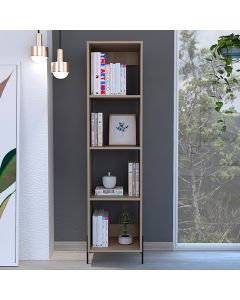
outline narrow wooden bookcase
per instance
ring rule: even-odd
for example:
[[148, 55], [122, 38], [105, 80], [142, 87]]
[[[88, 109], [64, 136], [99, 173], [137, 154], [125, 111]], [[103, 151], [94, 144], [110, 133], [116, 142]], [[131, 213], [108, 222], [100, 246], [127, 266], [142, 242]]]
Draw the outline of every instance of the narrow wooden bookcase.
[[[143, 41], [87, 41], [87, 182], [87, 251], [87, 262], [88, 264], [89, 253], [106, 252], [132, 252], [141, 253], [143, 264], [143, 219], [142, 215], [143, 207], [143, 138]], [[106, 63], [118, 63], [130, 65], [137, 65], [139, 70], [138, 74], [139, 90], [136, 95], [91, 95], [91, 52], [101, 52], [106, 53]], [[130, 229], [133, 236], [133, 243], [130, 245], [122, 245], [118, 244], [118, 236], [121, 232], [120, 225], [116, 219], [112, 222], [110, 213], [109, 236], [109, 246], [102, 248], [92, 246], [92, 215], [94, 208], [104, 208], [109, 205], [120, 214], [122, 204], [134, 207], [135, 215], [135, 221], [131, 224]], [[137, 118], [137, 144], [134, 146], [110, 146], [108, 143], [108, 118], [110, 113], [135, 113]], [[101, 185], [101, 177], [107, 174], [107, 171], [111, 171], [113, 175], [119, 174], [117, 185], [123, 185], [125, 194], [122, 196], [95, 196], [94, 190], [97, 185]], [[91, 112], [103, 112], [104, 117], [103, 124], [103, 147], [91, 147]], [[132, 197], [128, 196], [128, 161], [138, 161], [140, 164], [140, 193], [139, 197]]]

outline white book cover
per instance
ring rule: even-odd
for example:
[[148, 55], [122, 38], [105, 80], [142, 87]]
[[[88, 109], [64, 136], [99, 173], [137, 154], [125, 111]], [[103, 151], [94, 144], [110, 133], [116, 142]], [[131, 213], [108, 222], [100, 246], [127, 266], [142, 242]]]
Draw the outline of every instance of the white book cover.
[[105, 68], [106, 76], [105, 74], [106, 80], [106, 95], [110, 95], [110, 65], [108, 64], [106, 64]]
[[104, 211], [103, 218], [103, 247], [108, 247], [108, 230], [109, 216], [107, 211]]
[[94, 79], [94, 54], [95, 53], [91, 52], [91, 95], [95, 94], [94, 93], [93, 88], [94, 82], [93, 77]]
[[98, 142], [97, 146], [102, 147], [103, 145], [103, 113], [99, 112], [98, 115], [98, 140], [97, 138]]
[[120, 63], [116, 63], [115, 66], [115, 91], [116, 95], [119, 95], [120, 93]]
[[101, 208], [98, 212], [97, 230], [97, 247], [102, 247], [102, 232], [103, 216], [104, 210], [102, 209]]
[[98, 218], [97, 220], [98, 216], [98, 210], [94, 210], [94, 212], [92, 218], [92, 241], [93, 247], [96, 247], [97, 245], [97, 224]]
[[113, 63], [110, 63], [110, 71], [109, 69], [110, 73], [109, 76], [110, 90], [110, 95], [113, 95]]
[[136, 196], [138, 197], [140, 193], [140, 179], [139, 174], [140, 176], [139, 167], [139, 163], [136, 163]]
[[132, 185], [132, 164], [130, 161], [128, 164], [128, 194], [130, 197], [133, 196]]
[[94, 145], [97, 146], [98, 144], [98, 113], [94, 113], [95, 118], [94, 119]]
[[101, 186], [97, 186], [95, 189], [95, 195], [98, 196], [123, 196], [124, 191], [122, 186], [117, 186], [111, 189], [107, 189]]
[[120, 95], [123, 95], [124, 93], [124, 82], [123, 84], [124, 76], [124, 67], [121, 63], [120, 68]]
[[115, 75], [116, 71], [115, 73], [116, 65], [117, 64], [113, 64], [112, 69], [112, 94], [115, 95], [116, 93], [116, 80]]
[[91, 114], [91, 146], [96, 146], [95, 143], [95, 114], [93, 111]]
[[101, 93], [101, 82], [100, 78], [101, 66], [101, 53], [99, 52], [93, 52], [93, 94], [96, 95], [100, 95]]
[[132, 191], [134, 198], [136, 195], [136, 164], [134, 161], [132, 171], [132, 179], [133, 185], [132, 187], [133, 191]]
[[126, 95], [126, 79], [127, 81], [126, 74], [126, 65], [127, 64], [123, 65], [123, 95]]

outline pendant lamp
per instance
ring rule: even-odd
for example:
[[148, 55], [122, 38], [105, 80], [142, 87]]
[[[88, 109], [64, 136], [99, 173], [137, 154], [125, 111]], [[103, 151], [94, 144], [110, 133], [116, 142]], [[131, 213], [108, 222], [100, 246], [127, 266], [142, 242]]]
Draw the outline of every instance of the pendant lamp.
[[48, 55], [48, 47], [42, 45], [42, 35], [40, 32], [40, 30], [38, 30], [36, 36], [36, 45], [35, 45], [30, 48], [30, 55], [32, 60], [36, 63], [43, 63], [47, 61]]
[[58, 79], [63, 79], [67, 77], [69, 73], [69, 63], [63, 61], [63, 50], [61, 46], [61, 29], [59, 32], [59, 47], [57, 50], [57, 61], [51, 63], [51, 72], [54, 74], [52, 75]]

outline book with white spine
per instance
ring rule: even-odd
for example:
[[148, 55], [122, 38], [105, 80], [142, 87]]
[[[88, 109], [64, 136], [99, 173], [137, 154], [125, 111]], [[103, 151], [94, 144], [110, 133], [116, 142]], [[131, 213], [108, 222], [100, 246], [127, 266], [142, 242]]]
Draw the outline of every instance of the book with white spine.
[[91, 146], [98, 146], [96, 145], [95, 144], [95, 129], [96, 131], [95, 124], [95, 114], [93, 111], [91, 114]]
[[103, 247], [108, 247], [108, 230], [109, 218], [108, 211], [104, 211], [103, 216], [103, 244], [102, 242]]
[[110, 63], [109, 72], [109, 77], [110, 91], [110, 95], [113, 95], [113, 63]]
[[112, 95], [115, 95], [116, 93], [116, 74], [115, 76], [116, 70], [116, 64], [113, 64], [112, 67]]
[[91, 52], [91, 95], [95, 94], [94, 93], [93, 87], [94, 85], [94, 54], [95, 53]]
[[139, 163], [136, 163], [136, 196], [139, 197], [140, 191], [140, 176]]
[[94, 146], [97, 146], [98, 144], [98, 113], [94, 113]]
[[120, 95], [124, 95], [124, 81], [123, 83], [124, 79], [124, 67], [121, 63], [120, 68]]
[[98, 140], [97, 146], [102, 147], [103, 145], [103, 113], [99, 112], [98, 115], [98, 124], [97, 122], [98, 137], [97, 142]]
[[120, 95], [120, 63], [116, 63], [115, 66], [115, 72], [114, 70], [115, 74], [115, 93], [116, 95]]
[[110, 189], [108, 189], [103, 186], [97, 186], [95, 189], [95, 195], [98, 196], [123, 196], [124, 191], [122, 186], [115, 186], [114, 188]]
[[132, 174], [132, 178], [133, 186], [132, 184], [133, 194], [134, 198], [136, 195], [136, 164], [134, 161], [133, 166]]
[[128, 165], [128, 194], [131, 198], [133, 196], [132, 185], [132, 178], [133, 180], [132, 175], [132, 162], [129, 162]]
[[108, 64], [106, 64], [105, 69], [106, 85], [106, 95], [110, 95], [110, 65]]
[[92, 216], [92, 241], [93, 247], [96, 247], [97, 245], [97, 230], [98, 232], [97, 228], [98, 216], [98, 211], [99, 210], [95, 209]]
[[103, 233], [103, 215], [104, 211], [105, 210], [101, 209], [98, 211], [97, 224], [97, 247], [102, 247], [103, 241], [102, 237]]
[[127, 81], [126, 74], [126, 64], [124, 64], [123, 67], [123, 95], [126, 95], [126, 79]]
[[93, 63], [92, 61], [93, 69], [91, 68], [93, 72], [93, 85], [92, 92], [93, 90], [93, 95], [100, 95], [101, 93], [100, 77], [101, 67], [101, 53], [99, 52], [93, 52], [93, 57], [92, 55]]

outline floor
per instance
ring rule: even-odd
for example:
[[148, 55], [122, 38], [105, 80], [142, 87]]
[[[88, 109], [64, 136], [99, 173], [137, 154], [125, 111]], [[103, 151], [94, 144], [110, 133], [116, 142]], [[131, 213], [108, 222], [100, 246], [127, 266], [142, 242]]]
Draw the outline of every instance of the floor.
[[21, 261], [19, 267], [5, 268], [0, 268], [0, 270], [9, 269], [13, 269], [22, 270], [26, 269], [31, 270], [79, 270], [114, 270], [119, 269], [142, 270], [222, 270], [235, 269], [240, 270], [240, 252], [236, 251], [207, 251], [203, 252], [197, 251], [145, 251], [144, 264], [141, 264], [141, 255], [133, 253], [114, 253], [110, 254], [98, 253], [93, 256], [91, 260], [91, 264], [86, 265], [86, 255], [84, 252], [68, 251], [56, 251], [50, 261]]

